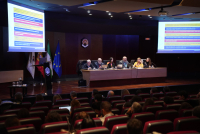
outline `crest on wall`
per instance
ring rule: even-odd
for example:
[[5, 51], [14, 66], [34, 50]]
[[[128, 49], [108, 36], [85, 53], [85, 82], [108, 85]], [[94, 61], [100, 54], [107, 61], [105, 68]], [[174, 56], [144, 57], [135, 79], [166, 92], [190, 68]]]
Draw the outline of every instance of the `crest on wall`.
[[88, 39], [84, 38], [81, 40], [81, 43], [83, 48], [87, 48], [89, 45]]

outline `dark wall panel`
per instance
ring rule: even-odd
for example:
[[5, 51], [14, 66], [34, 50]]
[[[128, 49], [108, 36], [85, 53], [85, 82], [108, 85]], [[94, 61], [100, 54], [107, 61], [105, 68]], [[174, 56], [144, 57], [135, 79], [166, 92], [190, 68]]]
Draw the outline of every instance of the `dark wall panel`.
[[103, 35], [103, 51], [102, 56], [104, 60], [107, 60], [111, 57], [115, 58], [114, 59], [115, 62], [116, 58], [116, 44], [115, 46], [116, 40], [116, 36], [114, 35]]
[[91, 53], [90, 58], [91, 59], [103, 58], [102, 57], [103, 42], [102, 38], [103, 40], [103, 36], [101, 35], [96, 34], [92, 34], [91, 37], [91, 41], [90, 46], [91, 44], [90, 55]]

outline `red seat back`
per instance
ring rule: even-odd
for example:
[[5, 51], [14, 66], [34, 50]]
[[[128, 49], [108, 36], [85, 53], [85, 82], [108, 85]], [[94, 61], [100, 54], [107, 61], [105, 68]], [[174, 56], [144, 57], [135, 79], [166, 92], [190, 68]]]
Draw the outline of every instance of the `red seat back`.
[[70, 105], [70, 101], [71, 103], [70, 99], [58, 99], [60, 100], [55, 100], [57, 101], [53, 104], [56, 105]]
[[25, 118], [19, 119], [20, 123], [22, 124], [20, 125], [33, 124], [36, 130], [37, 133], [39, 131], [42, 124], [42, 121], [40, 117], [31, 117], [29, 118]]
[[109, 130], [105, 127], [94, 127], [96, 128], [92, 128], [82, 129], [77, 131], [76, 134], [110, 134]]
[[113, 100], [121, 100], [121, 96], [116, 95], [114, 96], [109, 97], [108, 96], [107, 101], [111, 102]]
[[36, 131], [35, 130], [34, 126], [31, 124], [26, 124], [28, 125], [23, 125], [11, 127], [6, 128], [8, 133], [9, 134], [35, 134]]
[[111, 134], [126, 134], [127, 132], [127, 124], [116, 124], [118, 125], [114, 125], [112, 129]]
[[17, 117], [17, 114], [3, 114], [1, 115], [0, 116], [0, 121], [3, 121], [10, 117]]
[[196, 131], [173, 131], [175, 132], [170, 132], [166, 134], [200, 134]]
[[164, 97], [164, 94], [162, 93], [153, 93], [152, 96], [153, 97], [159, 98], [160, 97]]
[[124, 103], [115, 103], [114, 108], [120, 109], [119, 110], [121, 114], [122, 110]]
[[172, 96], [172, 97], [177, 95], [177, 92], [165, 92], [165, 96]]
[[52, 107], [52, 103], [51, 100], [43, 100], [41, 101], [36, 101], [34, 105], [33, 106], [33, 107], [42, 106], [46, 106], [50, 109]]
[[42, 112], [43, 110], [46, 116], [49, 110], [50, 109], [46, 106], [38, 106], [36, 107], [31, 107], [29, 111], [38, 111], [39, 110], [40, 111], [41, 110]]
[[79, 104], [83, 107], [90, 107], [90, 104], [88, 103], [81, 103]]
[[40, 117], [42, 121], [43, 124], [45, 120], [45, 115], [44, 111], [40, 110], [36, 111], [29, 111], [30, 117]]
[[84, 97], [80, 98], [76, 98], [76, 100], [77, 100], [81, 103], [89, 103], [89, 99], [87, 97]]
[[176, 104], [166, 104], [165, 107], [164, 105], [165, 109], [173, 109], [179, 111], [181, 104], [174, 103]]
[[17, 115], [20, 109], [21, 108], [16, 108], [18, 109], [9, 109], [4, 111], [4, 114], [16, 114]]
[[31, 103], [29, 102], [23, 102], [19, 105], [15, 105], [15, 108], [24, 108], [29, 109], [31, 107]]
[[61, 113], [65, 114], [69, 114], [69, 110], [67, 109], [52, 109], [48, 111], [51, 112], [56, 112], [60, 114], [63, 114]]
[[118, 103], [125, 103], [125, 100], [113, 100], [112, 99], [111, 104], [113, 108], [115, 104]]
[[[78, 119], [80, 120], [76, 120], [74, 124], [74, 129], [80, 129], [81, 128], [81, 124], [83, 119]], [[101, 127], [102, 125], [102, 121], [98, 118], [93, 118], [94, 122], [96, 123], [96, 127]]]
[[172, 109], [173, 110], [160, 110], [156, 112], [156, 118], [157, 120], [162, 119], [167, 119], [173, 122], [175, 118], [178, 118], [178, 112], [177, 111]]
[[159, 110], [163, 110], [163, 107], [160, 105], [148, 105], [144, 107], [144, 111], [147, 112], [151, 112], [155, 114], [157, 114], [155, 113]]
[[137, 95], [142, 98], [143, 101], [145, 98], [150, 98], [150, 94], [148, 93], [141, 93]]
[[111, 108], [113, 109], [111, 110], [114, 115], [120, 115], [121, 114], [119, 110], [120, 109], [115, 108]]
[[52, 109], [59, 109], [59, 107], [65, 107], [70, 105], [67, 104], [63, 104], [59, 105], [52, 105]]
[[126, 102], [131, 99], [132, 99], [132, 97], [136, 95], [132, 94], [129, 94], [131, 95], [125, 95], [123, 96], [123, 100], [127, 101]]
[[180, 117], [183, 117], [192, 116], [193, 109], [181, 109], [180, 113], [179, 114]]
[[143, 112], [141, 113], [136, 113], [132, 114], [132, 117], [131, 118], [137, 119], [141, 121], [143, 124], [144, 126], [145, 122], [155, 120], [155, 116], [154, 113], [150, 112]]

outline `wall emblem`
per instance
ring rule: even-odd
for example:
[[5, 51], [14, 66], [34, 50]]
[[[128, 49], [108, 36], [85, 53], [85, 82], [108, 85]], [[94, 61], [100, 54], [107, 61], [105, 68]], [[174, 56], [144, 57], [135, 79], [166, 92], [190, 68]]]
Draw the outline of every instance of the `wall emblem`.
[[81, 42], [82, 43], [82, 47], [85, 48], [87, 48], [89, 44], [88, 39], [84, 38], [83, 38]]
[[49, 67], [46, 67], [45, 69], [45, 73], [48, 77], [50, 75], [50, 71]]

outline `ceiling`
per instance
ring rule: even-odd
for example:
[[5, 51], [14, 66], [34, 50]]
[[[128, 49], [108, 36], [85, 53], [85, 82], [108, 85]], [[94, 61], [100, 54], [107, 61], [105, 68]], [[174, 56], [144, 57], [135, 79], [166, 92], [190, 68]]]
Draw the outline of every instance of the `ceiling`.
[[[46, 11], [55, 12], [60, 12], [73, 15], [82, 16], [86, 16], [102, 18], [115, 19], [130, 19], [130, 17], [133, 21], [135, 19], [152, 20], [200, 20], [200, 0], [11, 0], [22, 4], [23, 4], [41, 9]], [[157, 14], [161, 9], [161, 7], [164, 7], [164, 10], [168, 12], [168, 16], [161, 17]], [[147, 11], [136, 12], [136, 10], [140, 10], [143, 9], [150, 9]], [[195, 13], [197, 14], [185, 15], [180, 15], [186, 13]], [[84, 6], [82, 5], [87, 3], [91, 4], [89, 5], [91, 6]], [[181, 14], [177, 16], [173, 16], [171, 15], [176, 15]], [[107, 15], [110, 13], [112, 15]], [[96, 4], [92, 3], [96, 2]]]

